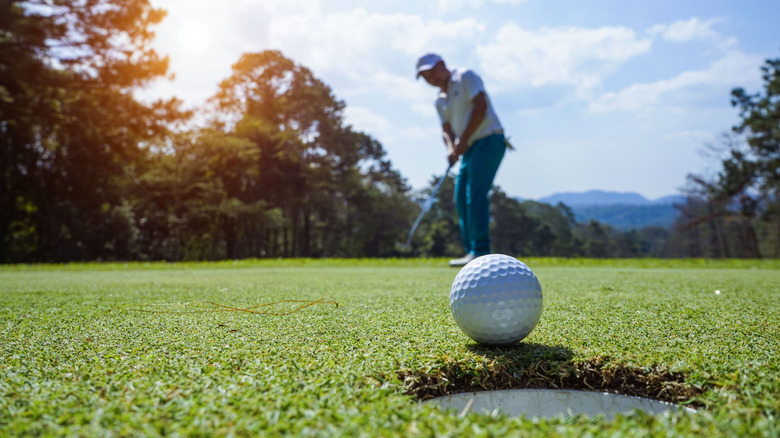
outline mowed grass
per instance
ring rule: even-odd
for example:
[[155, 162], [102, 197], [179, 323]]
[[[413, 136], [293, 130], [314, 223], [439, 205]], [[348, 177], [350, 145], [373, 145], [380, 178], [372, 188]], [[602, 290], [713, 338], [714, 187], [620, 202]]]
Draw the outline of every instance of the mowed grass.
[[[0, 267], [0, 436], [33, 435], [103, 436], [200, 435], [444, 436], [779, 436], [780, 420], [780, 264], [776, 261], [608, 261], [526, 259], [542, 283], [545, 305], [541, 321], [532, 334], [515, 348], [480, 348], [458, 330], [449, 312], [448, 291], [458, 270], [447, 267], [444, 260], [330, 260], [256, 261], [190, 264], [99, 264]], [[565, 370], [568, 365], [589, 362], [649, 372], [660, 368], [679, 374], [698, 395], [687, 402], [699, 408], [696, 414], [677, 413], [658, 416], [635, 413], [608, 422], [602, 417], [531, 419], [447, 412], [417, 403], [411, 376], [440, 375], [444, 369], [455, 370], [475, 385], [491, 385], [491, 370], [502, 367], [516, 374], [531, 369]], [[338, 302], [316, 304], [286, 315], [264, 315], [241, 312], [196, 312], [215, 308], [186, 302], [207, 301], [244, 308], [285, 300], [321, 300]], [[293, 310], [302, 303], [284, 303], [255, 310], [283, 312]]]

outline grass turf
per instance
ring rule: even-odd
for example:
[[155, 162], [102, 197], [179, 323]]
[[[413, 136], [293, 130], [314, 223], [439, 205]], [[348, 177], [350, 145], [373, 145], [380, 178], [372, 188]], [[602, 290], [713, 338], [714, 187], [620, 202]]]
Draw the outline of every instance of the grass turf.
[[[557, 260], [527, 259], [544, 289], [545, 310], [533, 333], [515, 348], [479, 348], [457, 329], [449, 313], [448, 290], [457, 272], [440, 260], [296, 260], [177, 264], [97, 264], [0, 267], [0, 435], [229, 435], [398, 435], [607, 436], [778, 436], [780, 432], [780, 264], [776, 261]], [[697, 414], [627, 415], [607, 423], [602, 417], [535, 420], [443, 412], [417, 403], [422, 387], [432, 382], [434, 392], [523, 385], [570, 386], [584, 373], [615, 376], [617, 369], [641, 383], [653, 380], [663, 389], [681, 385], [691, 390], [683, 398], [700, 409]], [[287, 315], [264, 315], [241, 312], [193, 312], [214, 307], [181, 302], [208, 301], [245, 308], [287, 299], [316, 300], [327, 297], [339, 305], [319, 303]], [[285, 312], [296, 309], [300, 303], [282, 303], [256, 310]]]

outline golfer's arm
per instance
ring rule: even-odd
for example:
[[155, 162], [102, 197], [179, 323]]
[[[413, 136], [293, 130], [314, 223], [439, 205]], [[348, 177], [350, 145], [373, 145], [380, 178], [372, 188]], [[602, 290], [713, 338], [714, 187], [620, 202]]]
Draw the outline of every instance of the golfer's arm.
[[481, 92], [472, 99], [473, 107], [468, 124], [463, 134], [460, 138], [461, 142], [467, 142], [484, 120], [487, 110], [487, 98], [485, 92]]
[[442, 134], [445, 145], [447, 149], [448, 154], [452, 154], [454, 152], [455, 142], [456, 137], [449, 123], [445, 122], [442, 126]]

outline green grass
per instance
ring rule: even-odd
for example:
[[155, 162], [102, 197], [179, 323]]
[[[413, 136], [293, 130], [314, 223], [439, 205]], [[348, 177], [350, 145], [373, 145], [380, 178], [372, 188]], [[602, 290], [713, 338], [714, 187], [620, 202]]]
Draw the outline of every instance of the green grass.
[[[780, 429], [780, 262], [710, 261], [531, 259], [526, 261], [541, 280], [546, 305], [539, 325], [525, 341], [514, 348], [486, 349], [475, 345], [458, 330], [449, 313], [448, 292], [457, 270], [447, 268], [443, 260], [295, 260], [176, 264], [91, 264], [0, 267], [0, 435], [257, 435], [390, 436], [420, 435], [573, 436], [778, 436]], [[644, 381], [675, 376], [692, 392], [685, 399], [700, 410], [694, 415], [679, 413], [655, 417], [638, 413], [607, 422], [602, 417], [532, 420], [444, 412], [417, 403], [421, 382], [436, 382], [438, 391], [528, 383], [540, 386], [574, 382], [586, 368], [598, 374], [622, 370]], [[315, 300], [326, 297], [339, 305], [317, 304], [288, 315], [261, 315], [242, 312], [190, 313], [205, 306], [161, 306], [205, 300], [244, 308], [286, 299]], [[271, 307], [278, 311], [295, 309], [294, 302]], [[137, 309], [169, 311], [150, 314]]]

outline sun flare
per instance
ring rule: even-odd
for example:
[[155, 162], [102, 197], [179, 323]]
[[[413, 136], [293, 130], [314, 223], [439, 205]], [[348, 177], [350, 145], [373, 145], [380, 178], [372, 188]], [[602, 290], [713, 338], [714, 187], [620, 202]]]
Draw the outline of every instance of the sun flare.
[[181, 27], [179, 34], [180, 43], [185, 50], [194, 53], [202, 52], [208, 48], [211, 38], [211, 32], [209, 26], [202, 23], [191, 21], [193, 22], [188, 22]]

